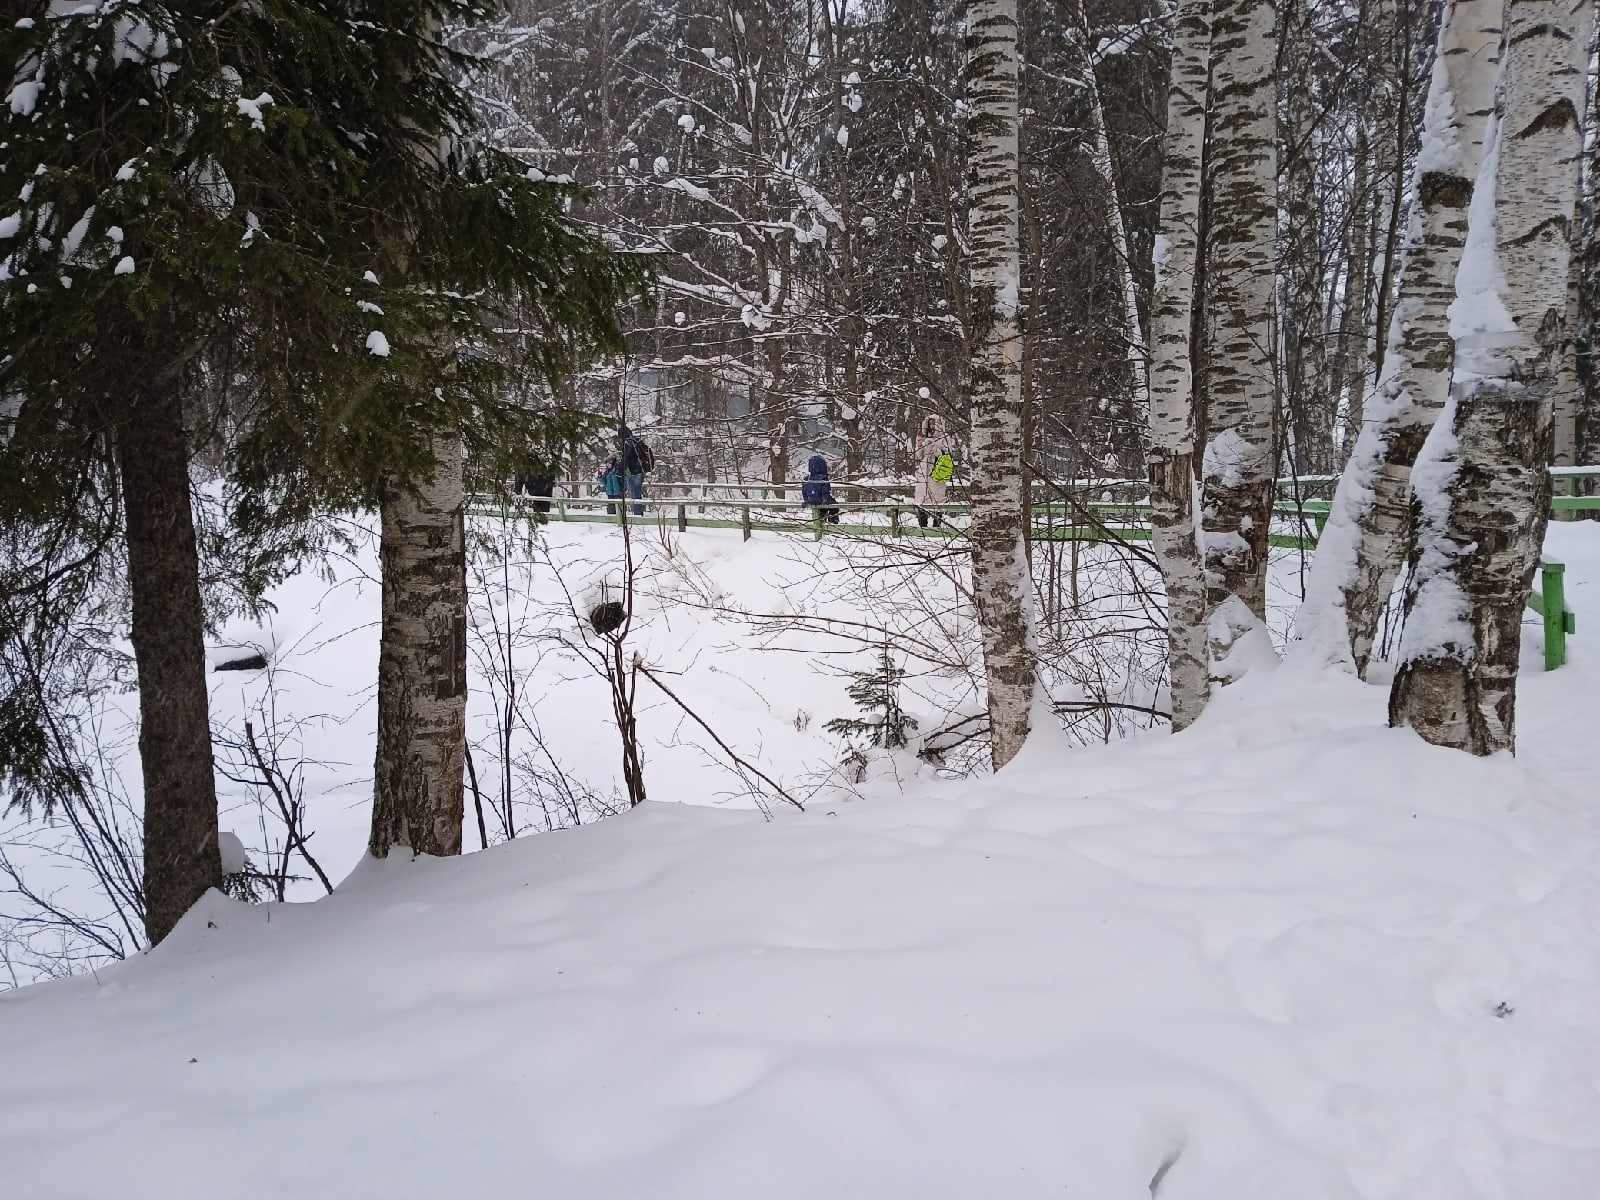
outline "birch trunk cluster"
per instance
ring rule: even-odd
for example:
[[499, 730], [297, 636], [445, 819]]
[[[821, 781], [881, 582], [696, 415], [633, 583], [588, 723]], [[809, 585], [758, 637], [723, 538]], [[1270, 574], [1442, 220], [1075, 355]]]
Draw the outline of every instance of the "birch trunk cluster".
[[[1250, 0], [1181, 4], [1177, 18], [1162, 191], [1162, 232], [1153, 309], [1149, 463], [1153, 541], [1168, 597], [1169, 674], [1174, 728], [1183, 729], [1205, 708], [1213, 678], [1226, 683], [1243, 672], [1241, 641], [1264, 639], [1267, 558], [1278, 447], [1273, 317], [1277, 271], [1277, 120], [1275, 104], [1275, 15], [1273, 5]], [[1205, 446], [1196, 464], [1197, 439]]]
[[1424, 147], [1415, 165], [1417, 210], [1406, 240], [1398, 298], [1388, 330], [1385, 372], [1372, 396], [1317, 550], [1301, 634], [1319, 640], [1318, 653], [1330, 661], [1348, 663], [1365, 679], [1378, 629], [1412, 536], [1410, 473], [1424, 442], [1447, 398], [1455, 349], [1448, 316], [1467, 236], [1468, 214], [1484, 153], [1485, 128], [1493, 112], [1501, 33], [1503, 0], [1457, 0], [1448, 7], [1441, 25], [1424, 121]]
[[1018, 310], [1021, 279], [1018, 210], [1018, 76], [1016, 0], [977, 0], [969, 6], [967, 95], [969, 107], [969, 290], [974, 338], [969, 379], [972, 459], [971, 504], [972, 592], [982, 634], [993, 765], [1001, 768], [1016, 754], [1029, 732], [1036, 671], [1031, 642], [1031, 581], [1025, 544], [1022, 484], [1022, 407]]
[[1429, 741], [1484, 755], [1515, 748], [1515, 701], [1522, 609], [1543, 542], [1549, 501], [1548, 463], [1555, 383], [1568, 299], [1568, 273], [1593, 8], [1570, 0], [1510, 0], [1497, 114], [1492, 237], [1481, 237], [1479, 278], [1486, 283], [1472, 327], [1457, 337], [1451, 398], [1422, 451], [1414, 475], [1419, 511], [1418, 564], [1406, 598], [1406, 624], [1390, 706], [1391, 723], [1410, 726]]

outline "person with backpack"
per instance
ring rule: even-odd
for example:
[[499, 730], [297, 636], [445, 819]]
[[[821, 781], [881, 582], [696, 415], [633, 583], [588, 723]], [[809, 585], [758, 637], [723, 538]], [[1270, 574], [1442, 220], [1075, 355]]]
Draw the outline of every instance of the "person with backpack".
[[[621, 455], [621, 467], [626, 495], [637, 501], [643, 499], [644, 475], [654, 468], [654, 456], [649, 446], [624, 424], [619, 427], [618, 442]], [[643, 516], [645, 511], [643, 504], [636, 503], [633, 507], [634, 516]]]
[[823, 521], [829, 523], [838, 523], [840, 519], [840, 508], [834, 503], [827, 461], [822, 455], [813, 455], [808, 462], [808, 474], [802, 485], [802, 502], [817, 508]]
[[[617, 456], [613, 456], [596, 473], [602, 491], [610, 502], [623, 497], [624, 487], [621, 465]], [[607, 515], [616, 515], [617, 507], [615, 503], [607, 503]]]
[[948, 484], [954, 473], [953, 443], [940, 416], [930, 414], [924, 421], [914, 447], [914, 459], [917, 469], [914, 498], [918, 508], [917, 515], [919, 526], [927, 527], [931, 515], [933, 527], [943, 526], [943, 514], [935, 512], [930, 514], [924, 506], [944, 504]]

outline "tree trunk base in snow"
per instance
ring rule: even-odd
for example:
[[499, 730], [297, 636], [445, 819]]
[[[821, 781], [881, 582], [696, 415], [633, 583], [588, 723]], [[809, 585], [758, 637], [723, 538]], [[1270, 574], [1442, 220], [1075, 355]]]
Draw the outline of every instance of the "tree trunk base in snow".
[[1485, 756], [1514, 747], [1514, 697], [1508, 690], [1488, 699], [1474, 679], [1468, 664], [1456, 659], [1426, 659], [1404, 664], [1396, 676], [1390, 697], [1389, 713], [1391, 726], [1407, 725], [1432, 744]]
[[162, 940], [199, 897], [222, 882], [197, 549], [190, 489], [188, 447], [181, 396], [175, 383], [143, 394], [116, 436], [125, 511], [133, 646], [138, 675], [140, 719], [139, 743], [144, 796], [144, 878], [146, 931], [152, 945]]
[[1529, 383], [1475, 381], [1472, 393], [1458, 400], [1453, 423], [1457, 464], [1444, 501], [1449, 509], [1432, 513], [1418, 532], [1424, 547], [1408, 602], [1406, 638], [1390, 698], [1390, 724], [1409, 726], [1430, 742], [1483, 756], [1515, 749], [1515, 698], [1523, 609], [1541, 551], [1547, 520], [1551, 477], [1545, 465], [1550, 413], [1548, 378]]

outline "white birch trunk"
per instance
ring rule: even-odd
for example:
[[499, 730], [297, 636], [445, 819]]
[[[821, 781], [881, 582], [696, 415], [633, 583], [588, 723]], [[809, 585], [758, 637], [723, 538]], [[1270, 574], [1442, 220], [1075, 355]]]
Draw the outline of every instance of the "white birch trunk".
[[[1573, 238], [1568, 276], [1568, 295], [1553, 396], [1551, 463], [1558, 466], [1578, 465], [1578, 430], [1581, 386], [1578, 372], [1575, 335], [1581, 319], [1580, 267], [1577, 260], [1581, 243], [1579, 222], [1575, 220], [1572, 228]], [[1569, 511], [1561, 515], [1561, 519], [1571, 520], [1577, 515]], [[1579, 195], [1583, 195], [1581, 183]]]
[[1556, 358], [1568, 296], [1569, 240], [1577, 187], [1586, 54], [1593, 11], [1590, 0], [1509, 0], [1504, 71], [1497, 104], [1499, 140], [1494, 176], [1493, 241], [1484, 240], [1477, 276], [1488, 284], [1471, 309], [1480, 318], [1458, 337], [1451, 400], [1416, 464], [1420, 513], [1418, 566], [1410, 593], [1400, 663], [1390, 698], [1391, 724], [1412, 726], [1427, 741], [1484, 755], [1515, 748], [1515, 689], [1524, 601], [1541, 549], [1548, 515], [1549, 477], [1546, 465]]
[[1204, 592], [1195, 521], [1195, 426], [1192, 336], [1200, 260], [1200, 207], [1211, 45], [1211, 0], [1181, 0], [1177, 13], [1164, 150], [1159, 234], [1155, 254], [1155, 288], [1151, 308], [1151, 349], [1148, 465], [1153, 549], [1160, 567], [1167, 599], [1168, 659], [1173, 727], [1181, 731], [1198, 717], [1210, 696], [1205, 643]]
[[1218, 0], [1213, 19], [1211, 127], [1207, 147], [1208, 221], [1204, 285], [1205, 443], [1202, 465], [1207, 635], [1213, 676], [1227, 681], [1238, 676], [1243, 660], [1230, 657], [1242, 637], [1264, 634], [1268, 542], [1275, 474], [1277, 408], [1273, 348], [1277, 218], [1275, 20], [1273, 0]]
[[369, 853], [381, 858], [398, 845], [418, 854], [453, 855], [461, 851], [466, 699], [466, 587], [464, 529], [463, 449], [459, 434], [449, 433], [434, 438], [435, 471], [412, 491], [386, 483], [381, 506], [382, 621], [378, 689], [378, 734], [374, 773], [374, 802]]
[[1414, 462], [1448, 394], [1454, 344], [1450, 336], [1448, 311], [1454, 299], [1476, 176], [1483, 161], [1485, 127], [1493, 109], [1502, 19], [1502, 0], [1455, 0], [1442, 21], [1424, 121], [1424, 146], [1415, 167], [1418, 210], [1407, 233], [1398, 300], [1391, 318], [1383, 377], [1365, 403], [1366, 413], [1313, 563], [1307, 603], [1298, 622], [1299, 632], [1325, 661], [1347, 664], [1365, 678], [1381, 619], [1411, 536], [1410, 476]]
[[970, 368], [973, 479], [970, 489], [974, 600], [983, 639], [993, 767], [998, 770], [1017, 753], [1029, 732], [1036, 673], [1031, 642], [1031, 590], [1024, 534], [1019, 305], [1017, 0], [973, 0], [968, 9], [967, 98], [970, 106], [969, 217], [969, 280], [974, 338]]

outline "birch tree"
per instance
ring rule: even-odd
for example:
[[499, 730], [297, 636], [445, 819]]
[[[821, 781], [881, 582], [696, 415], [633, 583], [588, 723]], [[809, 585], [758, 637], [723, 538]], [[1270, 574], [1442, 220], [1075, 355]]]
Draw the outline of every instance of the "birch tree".
[[1384, 376], [1366, 404], [1366, 415], [1314, 559], [1307, 604], [1299, 623], [1301, 636], [1316, 639], [1317, 652], [1331, 661], [1348, 663], [1364, 678], [1370, 664], [1379, 625], [1411, 536], [1410, 476], [1417, 456], [1447, 397], [1455, 346], [1450, 336], [1448, 311], [1456, 293], [1456, 278], [1466, 241], [1468, 214], [1484, 152], [1486, 124], [1493, 111], [1502, 21], [1502, 0], [1453, 0], [1442, 21], [1424, 120], [1424, 145], [1414, 169], [1417, 212], [1408, 232], [1398, 300], [1388, 330]]
[[1180, 730], [1195, 721], [1209, 696], [1205, 633], [1205, 593], [1197, 540], [1193, 332], [1201, 264], [1201, 194], [1211, 54], [1212, 0], [1182, 0], [1177, 11], [1163, 168], [1155, 291], [1152, 304], [1148, 464], [1153, 548], [1159, 563], [1167, 598], [1168, 658], [1173, 728]]
[[432, 440], [433, 467], [428, 476], [413, 485], [396, 478], [385, 479], [380, 503], [382, 598], [373, 807], [368, 853], [383, 858], [397, 845], [416, 853], [440, 856], [460, 854], [464, 808], [464, 764], [466, 725], [466, 562], [464, 528], [463, 448], [459, 433], [442, 429]]
[[1515, 748], [1515, 694], [1523, 606], [1542, 545], [1548, 515], [1549, 477], [1546, 469], [1556, 363], [1566, 308], [1571, 229], [1582, 142], [1581, 118], [1592, 7], [1586, 0], [1509, 0], [1502, 79], [1497, 100], [1496, 154], [1489, 158], [1494, 196], [1491, 236], [1474, 223], [1468, 249], [1472, 278], [1484, 285], [1469, 307], [1470, 327], [1458, 336], [1451, 395], [1415, 466], [1414, 479], [1419, 515], [1417, 568], [1410, 588], [1399, 665], [1390, 698], [1390, 723], [1409, 726], [1430, 742], [1484, 755]]
[[1239, 669], [1226, 661], [1239, 638], [1264, 627], [1268, 544], [1276, 466], [1276, 402], [1273, 324], [1277, 206], [1276, 198], [1275, 15], [1272, 0], [1217, 0], [1213, 21], [1211, 107], [1206, 163], [1208, 208], [1203, 296], [1205, 445], [1201, 473], [1204, 488], [1203, 543], [1208, 638], [1213, 672], [1226, 681]]
[[998, 770], [1014, 757], [1028, 734], [1036, 680], [1030, 633], [1031, 590], [1023, 524], [1019, 292], [1017, 22], [1016, 0], [975, 0], [969, 7], [968, 41], [970, 302], [975, 333], [970, 372], [973, 477], [970, 490], [974, 601], [982, 631], [993, 766]]

